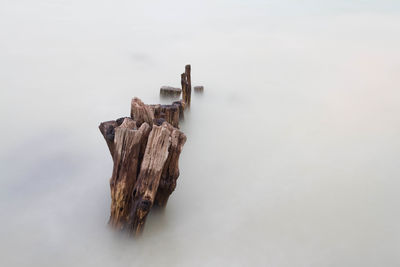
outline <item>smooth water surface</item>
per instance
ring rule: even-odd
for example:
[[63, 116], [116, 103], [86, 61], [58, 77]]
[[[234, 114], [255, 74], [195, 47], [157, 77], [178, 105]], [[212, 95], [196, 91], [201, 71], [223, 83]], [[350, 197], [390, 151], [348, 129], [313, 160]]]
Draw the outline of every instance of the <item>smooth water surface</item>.
[[[398, 1], [293, 1], [99, 1], [1, 0], [0, 6], [0, 115], [2, 123], [0, 143], [0, 212], [0, 266], [294, 266], [387, 267], [400, 265], [400, 104], [400, 5]], [[181, 127], [188, 137], [180, 162], [181, 176], [166, 210], [150, 213], [142, 239], [130, 240], [114, 233], [107, 228], [110, 200], [108, 180], [112, 170], [112, 161], [105, 143], [97, 127], [100, 122], [128, 115], [132, 96], [137, 96], [147, 103], [159, 103], [158, 90], [163, 85], [178, 86], [186, 63], [192, 64], [193, 85], [205, 85], [204, 95], [193, 95], [192, 108]]]

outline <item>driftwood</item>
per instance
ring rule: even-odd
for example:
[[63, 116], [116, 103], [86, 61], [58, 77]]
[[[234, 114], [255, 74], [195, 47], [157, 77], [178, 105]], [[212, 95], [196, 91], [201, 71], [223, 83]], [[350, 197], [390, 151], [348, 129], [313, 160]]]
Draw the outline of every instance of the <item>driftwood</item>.
[[[181, 83], [182, 89], [169, 87], [161, 87], [160, 96], [179, 96], [182, 91], [182, 99], [174, 102], [170, 105], [146, 105], [138, 98], [132, 98], [130, 116], [100, 123], [99, 128], [106, 142], [113, 160], [113, 171], [110, 179], [111, 201], [111, 212], [109, 222], [110, 226], [134, 236], [138, 235], [142, 232], [148, 214], [153, 205], [165, 207], [171, 194], [175, 189], [177, 180], [180, 174], [179, 169], [179, 158], [186, 139], [185, 134], [179, 130], [179, 122], [184, 118], [184, 110], [190, 107], [191, 97], [191, 65], [185, 65], [185, 72], [181, 76]], [[200, 90], [195, 86], [195, 92]]]
[[[131, 117], [101, 123], [99, 128], [107, 144], [114, 162], [112, 176], [110, 180], [111, 198], [111, 212], [109, 225], [114, 228], [127, 231], [130, 235], [137, 235], [141, 233], [148, 213], [154, 203], [165, 208], [169, 196], [175, 188], [177, 179], [179, 175], [179, 168], [178, 163], [181, 150], [186, 140], [186, 136], [176, 127], [168, 122], [168, 118], [174, 118], [173, 122], [179, 123], [179, 108], [178, 104], [164, 106], [158, 105], [145, 105], [139, 98], [134, 98], [131, 103]], [[158, 116], [164, 112], [170, 114], [166, 120]], [[155, 114], [155, 110], [160, 112]]]

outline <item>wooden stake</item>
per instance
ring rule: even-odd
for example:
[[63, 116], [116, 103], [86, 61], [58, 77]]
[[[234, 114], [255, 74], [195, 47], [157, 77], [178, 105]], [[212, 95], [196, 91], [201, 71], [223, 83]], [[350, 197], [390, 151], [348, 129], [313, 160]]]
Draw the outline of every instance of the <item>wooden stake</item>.
[[187, 102], [187, 85], [186, 74], [184, 73], [181, 74], [181, 78], [182, 94], [182, 99], [186, 106], [187, 103], [186, 100]]
[[190, 66], [189, 64], [185, 66], [186, 85], [186, 99], [185, 103], [186, 103], [188, 108], [190, 107], [191, 97], [191, 64]]

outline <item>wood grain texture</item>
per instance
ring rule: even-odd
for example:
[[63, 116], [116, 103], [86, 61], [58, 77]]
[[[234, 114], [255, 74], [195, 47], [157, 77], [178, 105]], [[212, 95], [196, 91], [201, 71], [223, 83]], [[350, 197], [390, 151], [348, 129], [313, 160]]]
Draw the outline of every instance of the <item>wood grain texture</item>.
[[131, 228], [129, 232], [134, 235], [137, 235], [141, 233], [147, 216], [150, 210], [153, 205], [160, 181], [162, 172], [169, 153], [168, 149], [169, 149], [171, 143], [170, 138], [171, 133], [167, 126], [167, 123], [163, 123], [162, 127], [154, 125], [152, 130], [150, 133], [147, 144], [138, 179], [133, 191], [132, 209], [131, 211], [130, 220], [128, 223]]
[[169, 197], [176, 188], [176, 182], [180, 174], [179, 169], [179, 158], [182, 150], [187, 138], [184, 133], [177, 129], [171, 127], [171, 136], [170, 140], [171, 144], [169, 148], [169, 152], [168, 157], [164, 165], [156, 197], [155, 202], [158, 206], [165, 207], [167, 204]]
[[99, 126], [100, 131], [105, 139], [113, 159], [113, 172], [110, 180], [111, 200], [111, 210], [109, 225], [116, 229], [124, 231], [134, 236], [142, 232], [147, 215], [154, 203], [165, 208], [169, 197], [176, 187], [176, 181], [179, 176], [179, 157], [186, 139], [185, 135], [178, 129], [180, 114], [183, 104], [181, 100], [171, 105], [145, 105], [139, 98], [134, 98], [131, 103], [131, 117], [124, 117], [116, 120], [103, 122]]
[[180, 128], [179, 127], [180, 114], [179, 105], [175, 104], [169, 105], [162, 105], [158, 104], [156, 105], [149, 105], [150, 110], [154, 113], [153, 114], [155, 120], [160, 119], [162, 119], [166, 121], [176, 128]]
[[135, 120], [138, 127], [144, 122], [146, 122], [150, 125], [152, 125], [153, 124], [154, 116], [148, 105], [146, 105], [138, 98], [136, 97], [132, 99], [131, 104], [131, 113], [130, 115], [133, 120]]
[[125, 121], [131, 120], [127, 118], [120, 126], [115, 129], [114, 148], [115, 146], [113, 172], [110, 180], [111, 198], [111, 214], [109, 222], [111, 226], [120, 229], [122, 229], [127, 222], [131, 207], [132, 191], [137, 179], [140, 163], [140, 151], [141, 145], [147, 141], [147, 137], [150, 131], [150, 127], [147, 123], [143, 123], [136, 131], [136, 125], [132, 125], [133, 121], [125, 123]]

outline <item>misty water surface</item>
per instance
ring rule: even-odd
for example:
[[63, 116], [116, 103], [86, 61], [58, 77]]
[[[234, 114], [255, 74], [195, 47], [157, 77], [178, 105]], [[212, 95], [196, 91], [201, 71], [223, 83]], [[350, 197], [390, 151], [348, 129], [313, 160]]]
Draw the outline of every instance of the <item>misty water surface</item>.
[[[315, 1], [140, 1], [39, 1], [1, 0], [0, 5], [0, 113], [1, 120], [0, 181], [0, 266], [11, 266], [333, 266], [400, 266], [400, 233], [400, 137], [400, 18], [398, 1]], [[107, 229], [110, 198], [108, 181], [112, 170], [112, 161], [105, 143], [97, 127], [100, 122], [128, 115], [132, 96], [137, 96], [147, 103], [159, 103], [158, 90], [163, 85], [179, 86], [181, 74], [186, 63], [192, 64], [193, 85], [205, 85], [205, 94], [193, 96], [191, 110], [181, 127], [188, 137], [180, 162], [181, 176], [165, 211], [150, 213], [142, 239], [132, 240], [120, 236]]]

